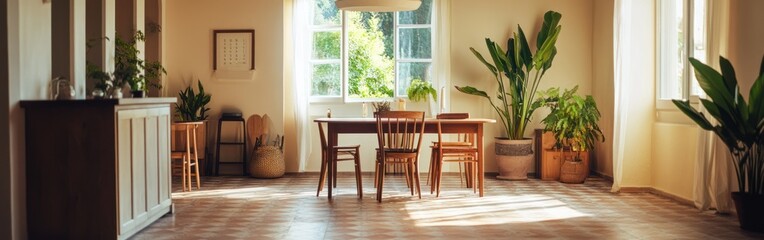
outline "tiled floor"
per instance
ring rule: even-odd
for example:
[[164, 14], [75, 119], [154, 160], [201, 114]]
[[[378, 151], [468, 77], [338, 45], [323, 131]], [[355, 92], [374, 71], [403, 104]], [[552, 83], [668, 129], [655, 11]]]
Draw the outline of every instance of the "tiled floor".
[[[174, 192], [175, 213], [166, 216], [136, 235], [134, 239], [158, 240], [163, 239], [505, 239], [552, 238], [575, 239], [764, 239], [764, 234], [754, 234], [740, 230], [735, 217], [699, 212], [693, 208], [647, 193], [609, 194], [610, 183], [597, 178], [590, 178], [583, 186], [533, 180], [519, 182], [503, 181], [487, 178], [486, 197], [480, 198], [469, 189], [459, 188], [459, 179], [455, 175], [445, 177], [440, 198], [424, 192], [421, 200], [410, 196], [401, 176], [387, 176], [383, 203], [376, 203], [371, 175], [364, 176], [364, 196], [361, 201], [356, 197], [354, 178], [350, 175], [340, 175], [337, 194], [331, 202], [326, 199], [326, 188], [320, 197], [315, 196], [317, 174], [289, 175], [281, 179], [266, 180], [237, 177], [210, 177], [202, 179], [202, 190], [186, 193]], [[181, 190], [177, 184], [175, 190]]]

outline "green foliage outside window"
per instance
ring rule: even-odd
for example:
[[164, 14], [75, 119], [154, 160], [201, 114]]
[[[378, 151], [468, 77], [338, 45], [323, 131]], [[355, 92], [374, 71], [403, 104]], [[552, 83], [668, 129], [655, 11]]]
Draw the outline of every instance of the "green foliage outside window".
[[[348, 95], [353, 98], [391, 98], [395, 96], [396, 65], [394, 36], [396, 30], [394, 22], [395, 13], [359, 12], [348, 12], [346, 27], [348, 47], [348, 69], [344, 70], [341, 63], [342, 32], [333, 27], [341, 27], [341, 14], [334, 4], [334, 0], [315, 0], [312, 19], [312, 24], [321, 28], [313, 32], [313, 74], [311, 90], [313, 96], [341, 96], [342, 83], [341, 76], [342, 71], [347, 71], [348, 83]], [[431, 49], [431, 31], [427, 26], [402, 29], [399, 35], [398, 54], [405, 54], [405, 58], [413, 59], [422, 58], [429, 61], [420, 63], [398, 63], [398, 95], [406, 95], [405, 90], [413, 79], [429, 80]], [[431, 24], [431, 16], [432, 0], [424, 0], [419, 10], [399, 13], [399, 24]]]

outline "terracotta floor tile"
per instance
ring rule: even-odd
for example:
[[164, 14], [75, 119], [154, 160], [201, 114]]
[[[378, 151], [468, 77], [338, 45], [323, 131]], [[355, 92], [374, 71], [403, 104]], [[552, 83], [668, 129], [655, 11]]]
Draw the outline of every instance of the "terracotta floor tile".
[[430, 194], [430, 187], [425, 184], [426, 174], [422, 178], [422, 199], [411, 195], [401, 175], [386, 176], [382, 203], [376, 203], [372, 174], [364, 174], [363, 199], [357, 199], [354, 175], [341, 173], [333, 200], [328, 201], [326, 189], [316, 198], [317, 174], [292, 174], [282, 178], [265, 180], [242, 177], [204, 177], [202, 183], [202, 189], [183, 193], [175, 180], [173, 199], [176, 212], [167, 215], [134, 236], [133, 239], [350, 239], [566, 239], [764, 239], [764, 235], [741, 231], [735, 216], [704, 213], [662, 197], [645, 193], [610, 194], [610, 183], [598, 178], [589, 178], [585, 184], [572, 185], [546, 181], [502, 181], [486, 177], [486, 195], [482, 198], [459, 182], [456, 176], [444, 176], [440, 198]]

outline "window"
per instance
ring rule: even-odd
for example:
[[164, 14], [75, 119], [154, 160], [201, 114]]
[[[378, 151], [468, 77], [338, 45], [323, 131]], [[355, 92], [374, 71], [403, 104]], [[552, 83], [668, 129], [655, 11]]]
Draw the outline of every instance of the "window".
[[707, 59], [706, 28], [706, 12], [707, 0], [664, 0], [659, 2], [659, 16], [658, 27], [659, 31], [658, 76], [658, 100], [685, 99], [703, 94], [694, 77], [694, 72], [688, 61], [689, 56], [705, 63]]
[[423, 0], [419, 10], [404, 12], [349, 12], [339, 11], [332, 0], [314, 0], [311, 15], [311, 57], [309, 61], [312, 68], [311, 79], [311, 98], [316, 99], [345, 99], [345, 101], [357, 101], [375, 99], [385, 99], [405, 96], [407, 87], [414, 78], [431, 82], [433, 49], [432, 12], [432, 0]]

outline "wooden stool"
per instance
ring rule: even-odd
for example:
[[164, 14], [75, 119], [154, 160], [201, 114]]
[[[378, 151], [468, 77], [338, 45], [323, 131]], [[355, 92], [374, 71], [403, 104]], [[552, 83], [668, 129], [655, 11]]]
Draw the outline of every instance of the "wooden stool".
[[[197, 184], [197, 190], [200, 189], [200, 177], [198, 160], [196, 129], [203, 124], [202, 120], [197, 122], [177, 122], [172, 124], [173, 129], [177, 131], [185, 131], [186, 138], [185, 149], [184, 151], [173, 151], [171, 154], [171, 160], [181, 160], [180, 167], [183, 191], [191, 191], [193, 186], [192, 181], [192, 176], [195, 176]], [[173, 165], [173, 169], [177, 169], [177, 165]]]

